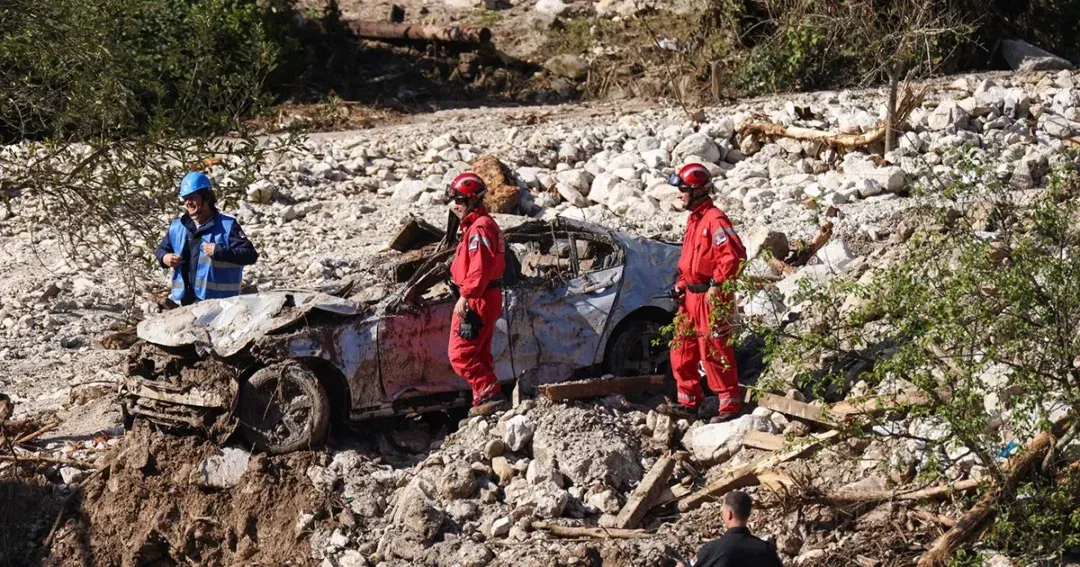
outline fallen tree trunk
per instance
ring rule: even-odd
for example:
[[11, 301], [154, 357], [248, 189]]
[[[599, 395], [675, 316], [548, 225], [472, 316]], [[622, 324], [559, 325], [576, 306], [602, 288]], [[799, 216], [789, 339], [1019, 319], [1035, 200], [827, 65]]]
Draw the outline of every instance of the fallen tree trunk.
[[[883, 119], [875, 129], [859, 134], [841, 134], [812, 129], [779, 124], [759, 119], [745, 121], [739, 128], [742, 136], [757, 136], [769, 138], [784, 137], [797, 140], [817, 142], [837, 149], [851, 150], [873, 144], [884, 139], [888, 128], [888, 122]], [[893, 124], [898, 125], [905, 121], [912, 111], [922, 104], [926, 91], [913, 92], [909, 87], [905, 87], [902, 99], [897, 106], [897, 111]]]
[[585, 537], [604, 539], [632, 539], [647, 536], [649, 532], [639, 529], [628, 529], [593, 527], [565, 526], [543, 521], [532, 522], [532, 528], [543, 530], [560, 537], [568, 537], [572, 538]]
[[492, 35], [490, 29], [485, 27], [468, 27], [420, 25], [402, 23], [380, 22], [353, 20], [343, 20], [344, 24], [359, 37], [364, 39], [437, 41], [451, 43], [477, 44], [490, 43]]
[[1005, 483], [996, 487], [985, 495], [979, 502], [958, 520], [957, 525], [937, 539], [928, 551], [919, 558], [916, 567], [933, 567], [946, 565], [960, 547], [981, 531], [985, 524], [994, 514], [994, 505], [1003, 498], [1012, 498], [1011, 494], [1033, 467], [1054, 444], [1056, 437], [1060, 435], [1070, 418], [1068, 416], [1056, 423], [1051, 431], [1042, 433], [1030, 442], [1022, 453], [1008, 463], [1005, 473]]
[[681, 512], [692, 510], [707, 502], [715, 500], [728, 492], [736, 489], [759, 484], [758, 475], [771, 472], [773, 468], [782, 463], [793, 459], [803, 457], [817, 450], [825, 442], [839, 435], [839, 431], [834, 430], [814, 437], [813, 441], [802, 447], [796, 448], [784, 453], [770, 456], [735, 468], [707, 485], [701, 490], [690, 495], [680, 501], [678, 507]]
[[893, 500], [898, 501], [906, 501], [927, 500], [945, 497], [958, 492], [965, 492], [986, 484], [989, 479], [969, 479], [961, 481], [909, 492], [888, 491], [884, 490], [878, 491], [865, 491], [851, 490], [835, 492], [826, 495], [825, 499], [831, 503], [837, 504], [869, 503]]

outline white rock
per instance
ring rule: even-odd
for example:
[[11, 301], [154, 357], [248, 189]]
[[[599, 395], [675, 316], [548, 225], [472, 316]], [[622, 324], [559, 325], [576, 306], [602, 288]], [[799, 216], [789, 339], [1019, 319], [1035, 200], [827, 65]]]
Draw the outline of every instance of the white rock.
[[560, 172], [556, 174], [556, 178], [560, 183], [572, 188], [584, 196], [588, 195], [593, 178], [591, 174], [584, 170], [573, 169]]
[[950, 126], [955, 126], [962, 129], [967, 123], [968, 118], [965, 111], [957, 105], [953, 99], [945, 99], [940, 103], [936, 109], [927, 116], [927, 123], [930, 128], [934, 130], [944, 130]]
[[76, 468], [67, 466], [60, 467], [59, 473], [64, 484], [71, 486], [80, 481], [84, 476], [84, 472]]
[[601, 512], [607, 514], [617, 514], [620, 509], [619, 501], [615, 491], [609, 489], [593, 494], [587, 499], [587, 504]]
[[613, 189], [619, 184], [619, 180], [613, 176], [607, 173], [603, 173], [594, 178], [587, 196], [591, 201], [602, 204], [605, 204], [610, 196]]
[[589, 200], [576, 189], [560, 182], [556, 184], [555, 188], [559, 195], [567, 202], [576, 207], [587, 207], [589, 204]]
[[1056, 138], [1066, 138], [1071, 136], [1074, 130], [1069, 120], [1061, 116], [1048, 114], [1044, 114], [1039, 121], [1038, 125], [1040, 129], [1049, 135]]
[[338, 559], [338, 567], [368, 567], [369, 563], [359, 551], [351, 549], [346, 549]]
[[199, 484], [206, 487], [223, 488], [230, 488], [238, 485], [247, 468], [251, 455], [243, 449], [228, 447], [223, 449], [221, 454], [210, 457], [204, 460], [198, 465], [197, 472]]
[[677, 145], [672, 153], [674, 158], [677, 160], [686, 156], [694, 155], [699, 156], [705, 161], [714, 163], [720, 161], [722, 157], [721, 152], [713, 140], [704, 134], [700, 133], [695, 133], [685, 138]]
[[822, 247], [816, 254], [817, 259], [824, 265], [835, 271], [842, 270], [855, 259], [854, 255], [850, 252], [843, 238], [832, 238], [826, 246]]
[[505, 423], [505, 432], [503, 436], [503, 441], [510, 450], [515, 452], [520, 451], [526, 447], [531, 439], [535, 430], [533, 425], [526, 415], [516, 415]]
[[491, 537], [503, 537], [508, 534], [513, 523], [509, 517], [500, 517], [493, 522], [491, 526]]
[[776, 428], [770, 420], [750, 415], [744, 415], [736, 419], [722, 423], [705, 425], [691, 431], [683, 441], [684, 446], [694, 454], [696, 460], [707, 462], [727, 459], [741, 448], [742, 439], [746, 432], [752, 430], [770, 432]]
[[569, 7], [561, 0], [539, 0], [534, 7], [536, 11], [544, 14], [548, 14], [556, 16], [560, 15]]
[[422, 194], [426, 191], [427, 185], [424, 181], [414, 180], [402, 180], [395, 185], [392, 190], [392, 201], [408, 203], [417, 201]]

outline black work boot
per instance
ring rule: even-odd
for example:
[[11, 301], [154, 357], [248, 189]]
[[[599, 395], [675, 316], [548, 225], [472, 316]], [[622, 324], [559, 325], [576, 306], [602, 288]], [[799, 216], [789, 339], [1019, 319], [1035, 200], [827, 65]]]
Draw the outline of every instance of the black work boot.
[[468, 417], [487, 416], [510, 409], [510, 403], [500, 390], [496, 393], [484, 399], [478, 404], [473, 406], [468, 413]]
[[689, 421], [696, 420], [698, 414], [696, 408], [685, 406], [676, 402], [667, 401], [656, 408], [657, 412], [671, 417], [677, 419], [685, 419]]

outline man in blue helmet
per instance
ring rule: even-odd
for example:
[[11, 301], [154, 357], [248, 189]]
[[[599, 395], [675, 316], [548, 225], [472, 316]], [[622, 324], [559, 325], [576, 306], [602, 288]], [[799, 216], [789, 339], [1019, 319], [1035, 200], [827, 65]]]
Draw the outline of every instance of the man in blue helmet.
[[216, 200], [210, 179], [202, 172], [190, 172], [182, 180], [178, 194], [184, 205], [186, 214], [172, 221], [166, 234], [158, 245], [155, 254], [161, 266], [173, 269], [171, 300], [179, 305], [188, 305], [201, 300], [236, 296], [240, 294], [243, 266], [254, 264], [259, 255], [235, 218], [220, 213], [215, 206]]

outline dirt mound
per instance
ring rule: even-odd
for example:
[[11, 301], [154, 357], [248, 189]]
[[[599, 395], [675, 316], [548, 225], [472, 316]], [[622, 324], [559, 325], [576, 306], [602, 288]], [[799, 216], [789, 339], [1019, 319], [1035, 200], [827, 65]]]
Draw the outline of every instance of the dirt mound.
[[302, 475], [316, 457], [313, 453], [298, 453], [281, 457], [253, 456], [233, 488], [211, 489], [198, 473], [203, 460], [220, 454], [220, 449], [197, 438], [156, 435], [146, 426], [138, 423], [111, 458], [109, 466], [84, 486], [77, 512], [61, 527], [45, 565], [82, 565], [88, 559], [94, 565], [194, 565], [279, 564], [288, 557], [294, 565], [311, 563], [307, 536], [316, 518], [330, 517], [329, 501]]

